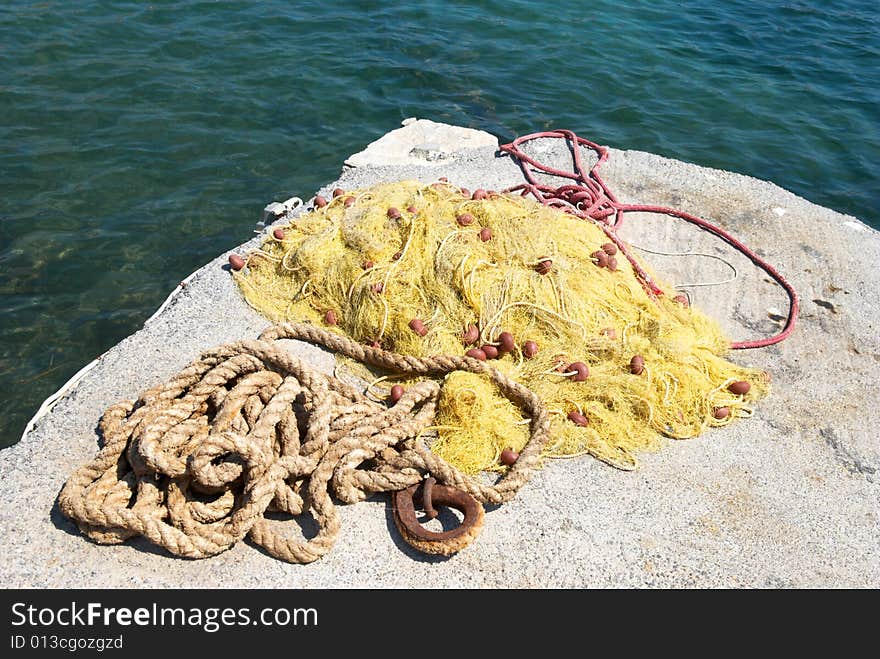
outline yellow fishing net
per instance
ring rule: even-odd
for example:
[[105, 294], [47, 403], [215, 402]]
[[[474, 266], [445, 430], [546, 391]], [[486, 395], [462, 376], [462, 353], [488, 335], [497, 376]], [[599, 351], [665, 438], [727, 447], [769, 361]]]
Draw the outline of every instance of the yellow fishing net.
[[[337, 196], [328, 203], [271, 230], [261, 247], [247, 255], [247, 269], [234, 273], [248, 303], [274, 321], [306, 321], [397, 352], [421, 356], [483, 350], [492, 365], [536, 392], [553, 412], [548, 458], [589, 454], [620, 468], [634, 468], [636, 452], [656, 448], [664, 437], [687, 438], [751, 413], [749, 403], [769, 392], [766, 373], [738, 366], [723, 358], [730, 345], [715, 322], [702, 313], [665, 296], [649, 298], [625, 258], [614, 258], [615, 249], [599, 227], [524, 197], [494, 194], [475, 201], [450, 184], [407, 181], [383, 184]], [[499, 459], [503, 449], [521, 450], [528, 438], [528, 420], [482, 376], [458, 371], [444, 378], [433, 451], [467, 473], [505, 469]], [[407, 384], [388, 373], [371, 384], [370, 395], [389, 397], [392, 384]]]

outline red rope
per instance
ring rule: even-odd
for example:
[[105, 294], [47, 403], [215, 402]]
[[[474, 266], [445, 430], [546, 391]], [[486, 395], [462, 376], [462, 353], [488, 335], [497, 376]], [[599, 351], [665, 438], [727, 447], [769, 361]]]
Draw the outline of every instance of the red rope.
[[[799, 306], [797, 293], [788, 281], [771, 265], [765, 261], [752, 250], [727, 232], [703, 219], [680, 210], [660, 206], [620, 203], [598, 174], [598, 169], [608, 158], [608, 149], [580, 137], [570, 130], [555, 130], [526, 135], [499, 147], [518, 161], [527, 182], [509, 189], [505, 192], [520, 191], [523, 196], [531, 194], [544, 205], [556, 207], [599, 226], [630, 263], [649, 296], [656, 297], [664, 293], [638, 263], [628, 248], [617, 236], [617, 230], [623, 222], [625, 211], [663, 214], [682, 219], [718, 236], [748, 258], [777, 282], [786, 291], [790, 302], [789, 312], [784, 326], [778, 334], [764, 339], [735, 342], [730, 346], [734, 349], [759, 348], [779, 343], [790, 335], [794, 328]], [[525, 153], [520, 147], [525, 143], [540, 138], [558, 138], [566, 140], [573, 157], [575, 172], [568, 172], [553, 168], [538, 162]], [[556, 187], [540, 184], [535, 177], [535, 171], [572, 180], [575, 184]], [[587, 147], [599, 155], [598, 162], [588, 171], [584, 170], [579, 146]]]

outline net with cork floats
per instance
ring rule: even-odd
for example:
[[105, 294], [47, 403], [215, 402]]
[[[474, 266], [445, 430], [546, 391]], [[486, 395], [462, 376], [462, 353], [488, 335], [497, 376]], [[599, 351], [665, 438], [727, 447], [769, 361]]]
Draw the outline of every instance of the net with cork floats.
[[[331, 546], [339, 530], [329, 493], [348, 503], [377, 491], [394, 491], [397, 526], [409, 544], [432, 553], [450, 554], [471, 541], [482, 524], [482, 508], [468, 503], [507, 501], [545, 460], [590, 455], [620, 469], [635, 469], [639, 452], [656, 449], [667, 438], [687, 438], [751, 415], [751, 404], [769, 392], [769, 375], [728, 361], [730, 348], [757, 347], [780, 341], [791, 332], [797, 311], [796, 293], [774, 269], [724, 231], [686, 213], [665, 208], [619, 204], [596, 172], [608, 151], [565, 130], [528, 136], [504, 147], [522, 166], [527, 183], [506, 191], [466, 190], [447, 181], [399, 181], [315, 198], [311, 210], [270, 228], [260, 248], [229, 260], [247, 303], [275, 322], [295, 322], [268, 330], [265, 338], [299, 338], [328, 346], [339, 356], [336, 377], [321, 377], [262, 342], [245, 342], [194, 364], [190, 375], [115, 412], [107, 433], [117, 437], [113, 454], [71, 480], [62, 495], [62, 509], [97, 539], [108, 541], [139, 533], [183, 556], [211, 555], [247, 535], [284, 560], [314, 560]], [[773, 338], [731, 344], [716, 323], [666, 286], [615, 233], [626, 210], [666, 213], [697, 224], [737, 247], [787, 289], [792, 306], [785, 328]], [[318, 538], [303, 543], [274, 536], [262, 514], [272, 509], [300, 514], [309, 506], [321, 529]], [[522, 151], [522, 143], [541, 137], [565, 139], [572, 148], [576, 171], [566, 173], [541, 165]], [[170, 478], [169, 491], [150, 496], [162, 503], [142, 519], [109, 504], [113, 487], [130, 510], [138, 508], [139, 476]], [[465, 513], [465, 524], [441, 534], [424, 529], [415, 518], [413, 500], [433, 516], [432, 497]], [[535, 172], [569, 177], [573, 184], [554, 187], [540, 183]], [[580, 148], [593, 149], [600, 158], [588, 173], [581, 165]], [[367, 384], [359, 391], [350, 375]]]
[[[553, 415], [546, 456], [592, 455], [622, 469], [635, 466], [635, 453], [658, 446], [661, 436], [687, 438], [750, 413], [750, 403], [768, 391], [765, 374], [736, 365], [723, 357], [731, 345], [716, 323], [698, 310], [668, 296], [651, 297], [642, 286], [631, 265], [599, 227], [520, 195], [470, 193], [448, 183], [406, 181], [382, 184], [340, 195], [273, 231], [236, 278], [248, 303], [272, 320], [309, 322], [363, 343], [414, 356], [466, 354], [489, 363], [539, 395]], [[506, 448], [518, 453], [528, 438], [527, 420], [482, 377], [458, 372], [445, 376], [438, 405], [433, 452], [468, 473], [505, 469], [500, 455]], [[355, 362], [341, 364], [370, 382], [367, 394], [391, 403], [413, 380], [394, 373], [364, 374]], [[751, 383], [748, 391], [729, 391], [733, 382]]]

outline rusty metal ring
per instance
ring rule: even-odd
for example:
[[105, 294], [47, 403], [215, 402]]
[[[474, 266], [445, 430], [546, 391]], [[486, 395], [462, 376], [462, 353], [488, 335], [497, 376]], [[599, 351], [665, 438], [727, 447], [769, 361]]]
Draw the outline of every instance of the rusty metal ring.
[[395, 523], [404, 540], [414, 548], [429, 554], [449, 556], [468, 546], [477, 536], [482, 528], [485, 514], [482, 505], [467, 493], [457, 489], [432, 482], [429, 488], [427, 507], [432, 508], [432, 504], [443, 505], [459, 511], [465, 516], [460, 525], [447, 531], [435, 532], [424, 528], [417, 519], [415, 500], [423, 501], [425, 481], [393, 493], [392, 502]]

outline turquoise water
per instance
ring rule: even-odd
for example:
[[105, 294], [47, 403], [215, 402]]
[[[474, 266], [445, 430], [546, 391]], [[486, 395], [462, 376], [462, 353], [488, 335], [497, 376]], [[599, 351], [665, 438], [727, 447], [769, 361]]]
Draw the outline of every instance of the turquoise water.
[[307, 195], [337, 175], [343, 159], [412, 115], [485, 129], [505, 140], [535, 130], [563, 126], [611, 146], [639, 149], [771, 180], [813, 201], [852, 214], [880, 228], [880, 186], [875, 168], [880, 164], [880, 19], [875, 0], [818, 1], [632, 2], [410, 2], [406, 8], [375, 9], [372, 2], [287, 2], [31, 2], [3, 0], [0, 11], [0, 447], [14, 442], [38, 404], [80, 367], [140, 326], [180, 279], [217, 254], [247, 239], [266, 201]]

